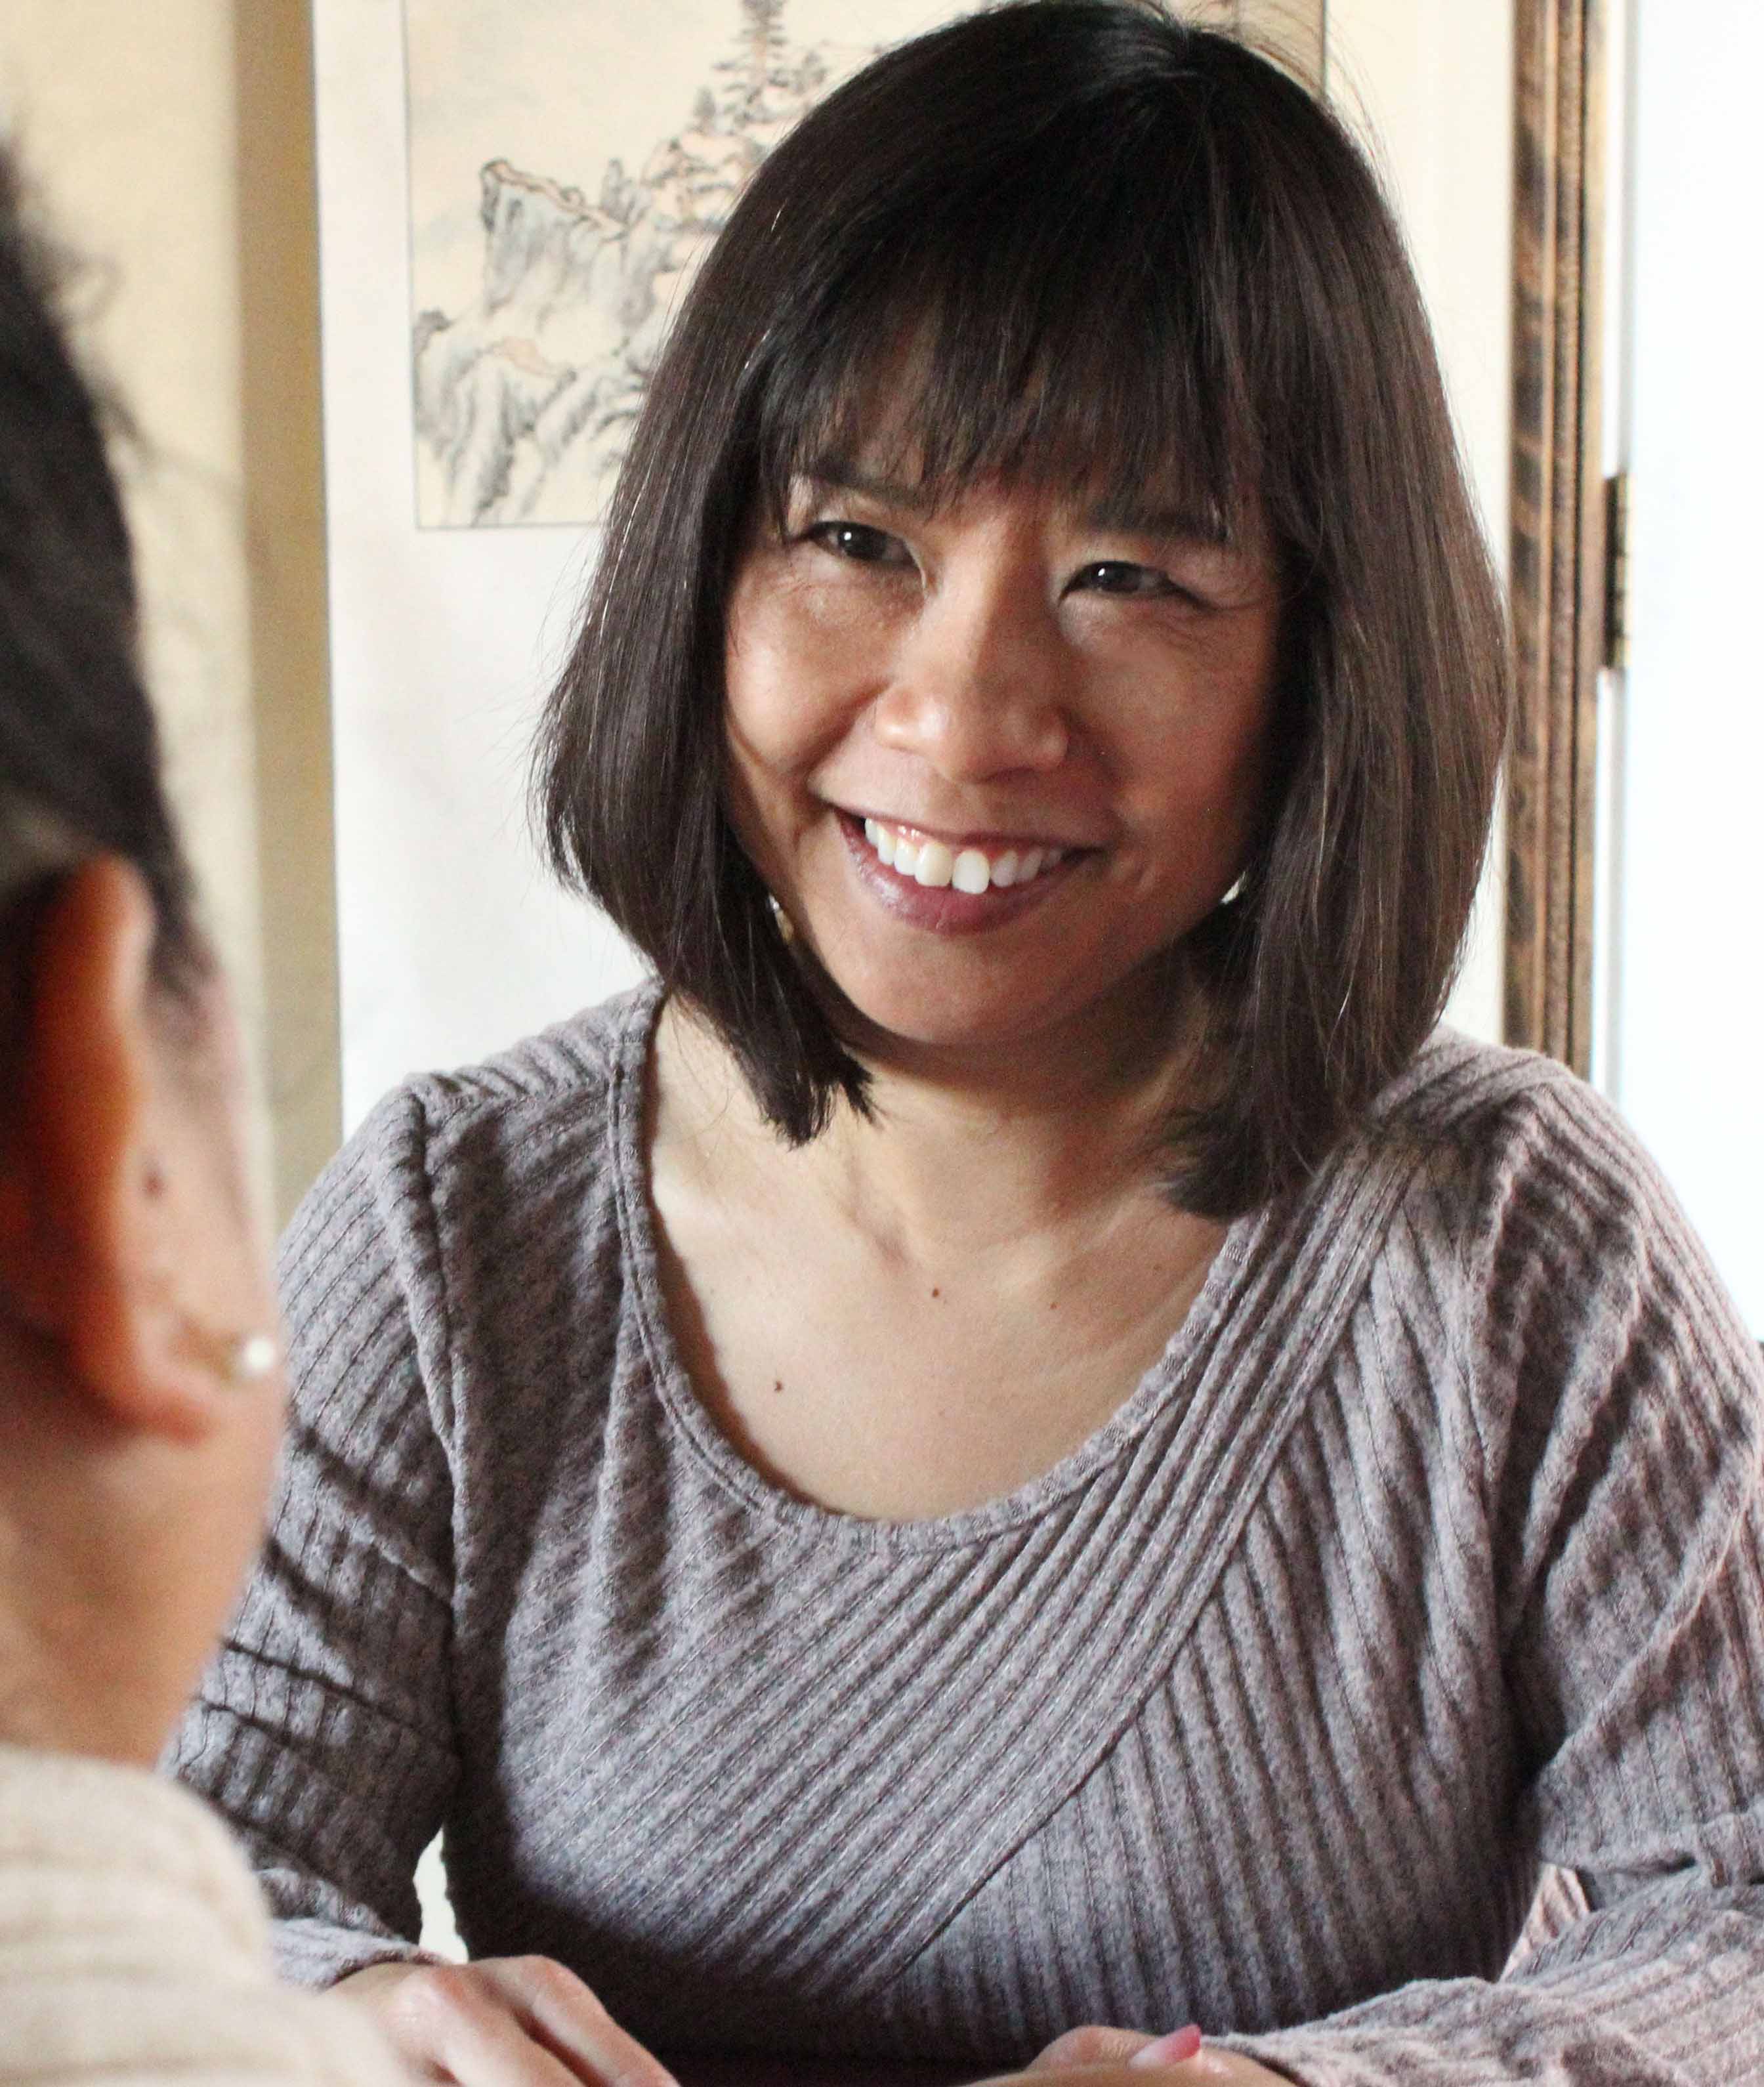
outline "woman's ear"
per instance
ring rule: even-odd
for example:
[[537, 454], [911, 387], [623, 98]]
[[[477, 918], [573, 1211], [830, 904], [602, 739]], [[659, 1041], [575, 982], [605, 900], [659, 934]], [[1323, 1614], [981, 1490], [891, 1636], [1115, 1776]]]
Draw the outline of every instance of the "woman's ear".
[[92, 1415], [126, 1429], [197, 1440], [208, 1431], [226, 1394], [224, 1369], [181, 1294], [178, 1199], [166, 1171], [164, 1045], [156, 1029], [151, 960], [156, 924], [152, 895], [137, 871], [118, 858], [103, 856], [67, 875], [39, 924], [21, 996], [26, 1009], [22, 1061], [0, 1150], [0, 1302], [15, 1320], [62, 1353], [68, 1389], [91, 1402]]

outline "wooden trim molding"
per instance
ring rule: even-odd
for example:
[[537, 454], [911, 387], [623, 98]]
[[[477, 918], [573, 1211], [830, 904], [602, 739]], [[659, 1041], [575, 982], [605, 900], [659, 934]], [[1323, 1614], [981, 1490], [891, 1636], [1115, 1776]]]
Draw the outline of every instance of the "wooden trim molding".
[[1605, 199], [1604, 72], [1606, 0], [1517, 0], [1511, 593], [1518, 699], [1507, 771], [1506, 1040], [1549, 1052], [1585, 1074], [1591, 1052], [1594, 816], [1598, 678], [1606, 655], [1606, 514], [1601, 444], [1602, 258]]
[[248, 536], [267, 1073], [277, 1229], [341, 1137], [341, 1081], [321, 408], [313, 61], [309, 0], [233, 0], [234, 83], [239, 149], [239, 277], [245, 511]]

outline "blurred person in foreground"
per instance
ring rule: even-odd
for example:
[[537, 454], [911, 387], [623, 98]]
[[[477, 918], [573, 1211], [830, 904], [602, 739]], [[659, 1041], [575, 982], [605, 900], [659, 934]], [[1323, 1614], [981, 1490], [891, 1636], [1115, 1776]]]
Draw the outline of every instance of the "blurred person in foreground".
[[11, 160], [0, 156], [0, 2081], [147, 2079], [374, 2084], [401, 2076], [369, 2027], [347, 2009], [274, 1985], [258, 1891], [219, 1822], [151, 1768], [224, 1621], [258, 1537], [284, 1400], [280, 1339], [246, 1188], [245, 1086], [228, 997], [195, 916], [190, 881], [162, 789], [154, 723], [139, 674], [131, 551], [94, 403], [74, 365], [53, 308], [57, 265], [26, 223]]

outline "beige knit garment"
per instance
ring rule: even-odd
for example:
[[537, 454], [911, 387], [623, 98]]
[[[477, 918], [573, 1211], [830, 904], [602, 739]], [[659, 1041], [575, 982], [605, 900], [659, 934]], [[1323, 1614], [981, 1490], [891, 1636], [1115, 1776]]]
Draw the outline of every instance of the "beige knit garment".
[[[1442, 2087], [1526, 2078], [1634, 2087], [1764, 2079], [1764, 1403], [1758, 1356], [1659, 1177], [1598, 1098], [1546, 1061], [1440, 1039], [1301, 1197], [1237, 1222], [1185, 1326], [1108, 1425], [1051, 1472], [1006, 1498], [942, 1521], [863, 1522], [781, 1496], [711, 1425], [678, 1362], [658, 1281], [640, 1122], [652, 992], [589, 1014], [474, 1072], [418, 1080], [387, 1099], [315, 1189], [284, 1250], [297, 1411], [270, 1551], [181, 1746], [183, 1768], [250, 1839], [293, 1974], [315, 1981], [412, 1947], [416, 1854], [442, 1825], [460, 1932], [474, 1954], [540, 1951], [570, 1964], [652, 2047], [1002, 2068], [1086, 2020], [1230, 2035], [1313, 2087]], [[1574, 1872], [1591, 1910], [1502, 1974], [1544, 1866]]]
[[189, 1794], [146, 1773], [89, 1760], [0, 1746], [0, 2082], [66, 2083], [189, 2083], [189, 2087], [396, 2087], [405, 2078], [375, 2034], [344, 2003], [278, 1988], [269, 1968], [267, 1919], [255, 1884], [220, 1825]]

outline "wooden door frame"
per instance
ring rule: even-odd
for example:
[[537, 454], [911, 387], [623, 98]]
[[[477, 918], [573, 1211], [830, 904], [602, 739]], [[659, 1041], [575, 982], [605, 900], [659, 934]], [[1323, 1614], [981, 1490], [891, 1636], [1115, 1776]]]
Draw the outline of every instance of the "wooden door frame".
[[1608, 655], [1607, 496], [1603, 469], [1604, 241], [1607, 190], [1605, 125], [1608, 0], [1516, 0], [1516, 63], [1513, 412], [1510, 583], [1517, 700], [1508, 763], [1505, 1033], [1508, 1042], [1548, 1052], [1586, 1074], [1591, 1044], [1595, 790], [1599, 676]]
[[243, 514], [248, 549], [265, 1054], [275, 1227], [279, 1231], [342, 1135], [342, 1097], [320, 367], [314, 89], [310, 0], [233, 0], [234, 80], [239, 149], [238, 245]]

